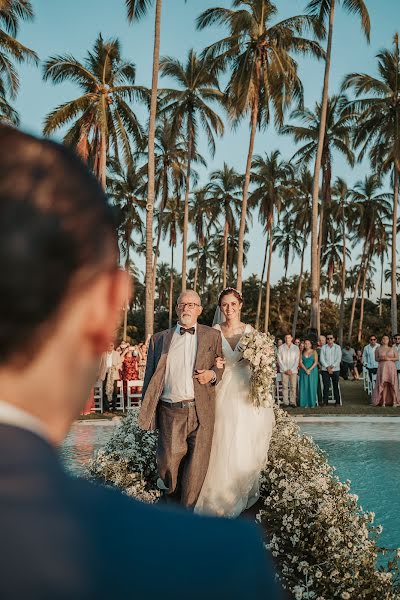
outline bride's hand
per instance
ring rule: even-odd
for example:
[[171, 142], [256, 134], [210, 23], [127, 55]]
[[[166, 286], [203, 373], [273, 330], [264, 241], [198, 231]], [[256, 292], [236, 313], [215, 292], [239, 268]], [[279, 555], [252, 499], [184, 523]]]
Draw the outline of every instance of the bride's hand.
[[224, 366], [226, 361], [221, 357], [217, 357], [215, 361], [215, 364], [216, 368], [221, 369], [223, 369]]

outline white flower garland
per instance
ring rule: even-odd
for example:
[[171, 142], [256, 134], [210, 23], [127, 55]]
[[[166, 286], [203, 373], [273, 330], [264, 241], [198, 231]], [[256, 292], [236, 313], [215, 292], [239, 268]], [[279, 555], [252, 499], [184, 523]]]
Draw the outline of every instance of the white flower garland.
[[[267, 536], [267, 546], [273, 555], [280, 581], [296, 600], [331, 600], [336, 597], [345, 600], [400, 600], [398, 560], [400, 551], [389, 561], [386, 569], [377, 569], [377, 556], [389, 552], [379, 548], [378, 539], [382, 529], [373, 525], [374, 514], [362, 511], [357, 496], [350, 493], [350, 482], [341, 483], [327, 462], [324, 454], [310, 437], [301, 434], [297, 425], [288, 414], [275, 406], [276, 423], [269, 450], [268, 463], [262, 475], [260, 494], [262, 505], [257, 517]], [[150, 503], [158, 501], [159, 493], [157, 489], [156, 453], [157, 435], [138, 428], [136, 414], [129, 414], [117, 428], [114, 435], [92, 462], [90, 468], [92, 475], [106, 483], [118, 486], [132, 496]]]

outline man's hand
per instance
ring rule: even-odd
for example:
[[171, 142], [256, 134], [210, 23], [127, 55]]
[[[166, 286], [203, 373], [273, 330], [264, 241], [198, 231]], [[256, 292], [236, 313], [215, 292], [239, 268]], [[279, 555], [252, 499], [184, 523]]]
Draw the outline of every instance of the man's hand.
[[215, 377], [215, 373], [213, 371], [209, 370], [197, 370], [195, 373], [194, 378], [196, 378], [201, 385], [204, 385], [209, 383]]
[[289, 376], [292, 375], [292, 371], [291, 370], [287, 370], [286, 369], [285, 374]]

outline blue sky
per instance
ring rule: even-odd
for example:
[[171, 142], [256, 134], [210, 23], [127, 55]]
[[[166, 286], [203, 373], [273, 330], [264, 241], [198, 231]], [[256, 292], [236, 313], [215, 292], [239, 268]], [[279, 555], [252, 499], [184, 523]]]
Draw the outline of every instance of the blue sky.
[[[21, 26], [19, 39], [37, 52], [42, 61], [52, 55], [70, 53], [80, 60], [92, 46], [97, 35], [101, 32], [105, 38], [117, 37], [121, 40], [123, 57], [134, 62], [137, 68], [137, 84], [150, 85], [153, 43], [153, 12], [139, 23], [127, 24], [124, 0], [33, 0], [36, 21]], [[352, 71], [375, 73], [376, 65], [375, 57], [379, 49], [390, 45], [396, 29], [400, 29], [400, 0], [367, 0], [372, 23], [371, 44], [367, 44], [361, 32], [358, 20], [338, 8], [336, 18], [330, 91], [337, 92], [344, 76]], [[162, 27], [161, 54], [174, 56], [184, 60], [189, 48], [199, 50], [221, 37], [222, 31], [216, 27], [199, 33], [195, 27], [195, 18], [205, 9], [215, 6], [231, 6], [231, 0], [164, 0]], [[57, 105], [76, 96], [77, 88], [68, 82], [57, 86], [42, 81], [41, 70], [30, 65], [18, 66], [21, 79], [21, 89], [15, 105], [20, 113], [22, 128], [40, 135], [45, 115]], [[224, 161], [243, 173], [245, 166], [249, 134], [246, 122], [233, 133], [227, 123], [225, 136], [217, 142], [217, 149], [214, 159], [209, 156], [205, 142], [200, 147], [208, 162], [207, 171], [201, 171], [201, 182], [207, 182], [206, 173], [221, 167]], [[323, 63], [309, 60], [300, 60], [300, 73], [305, 91], [305, 105], [311, 107], [320, 100]], [[285, 158], [291, 158], [295, 148], [290, 138], [280, 136], [271, 128], [257, 134], [255, 153], [270, 152], [278, 147]], [[260, 272], [264, 243], [262, 231], [255, 218], [245, 275]], [[351, 186], [368, 172], [368, 163], [357, 165], [353, 170], [339, 157], [335, 157], [333, 175], [344, 177]], [[301, 0], [276, 0], [280, 18], [303, 13], [306, 2]], [[282, 260], [273, 260], [272, 282], [282, 277]], [[288, 274], [297, 272], [299, 264], [295, 259]], [[168, 260], [169, 253], [164, 245], [162, 260]], [[144, 110], [138, 107], [137, 113], [145, 118]]]

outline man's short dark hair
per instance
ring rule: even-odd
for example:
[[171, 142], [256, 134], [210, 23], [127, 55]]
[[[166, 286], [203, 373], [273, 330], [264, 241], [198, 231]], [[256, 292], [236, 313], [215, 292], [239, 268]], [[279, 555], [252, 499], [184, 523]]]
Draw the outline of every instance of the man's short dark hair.
[[43, 341], [45, 325], [56, 315], [77, 275], [82, 273], [82, 282], [95, 273], [103, 269], [110, 256], [117, 255], [117, 244], [112, 212], [100, 184], [73, 152], [62, 146], [47, 140], [38, 139], [0, 124], [0, 363], [15, 357], [26, 361], [32, 354], [32, 349]]

